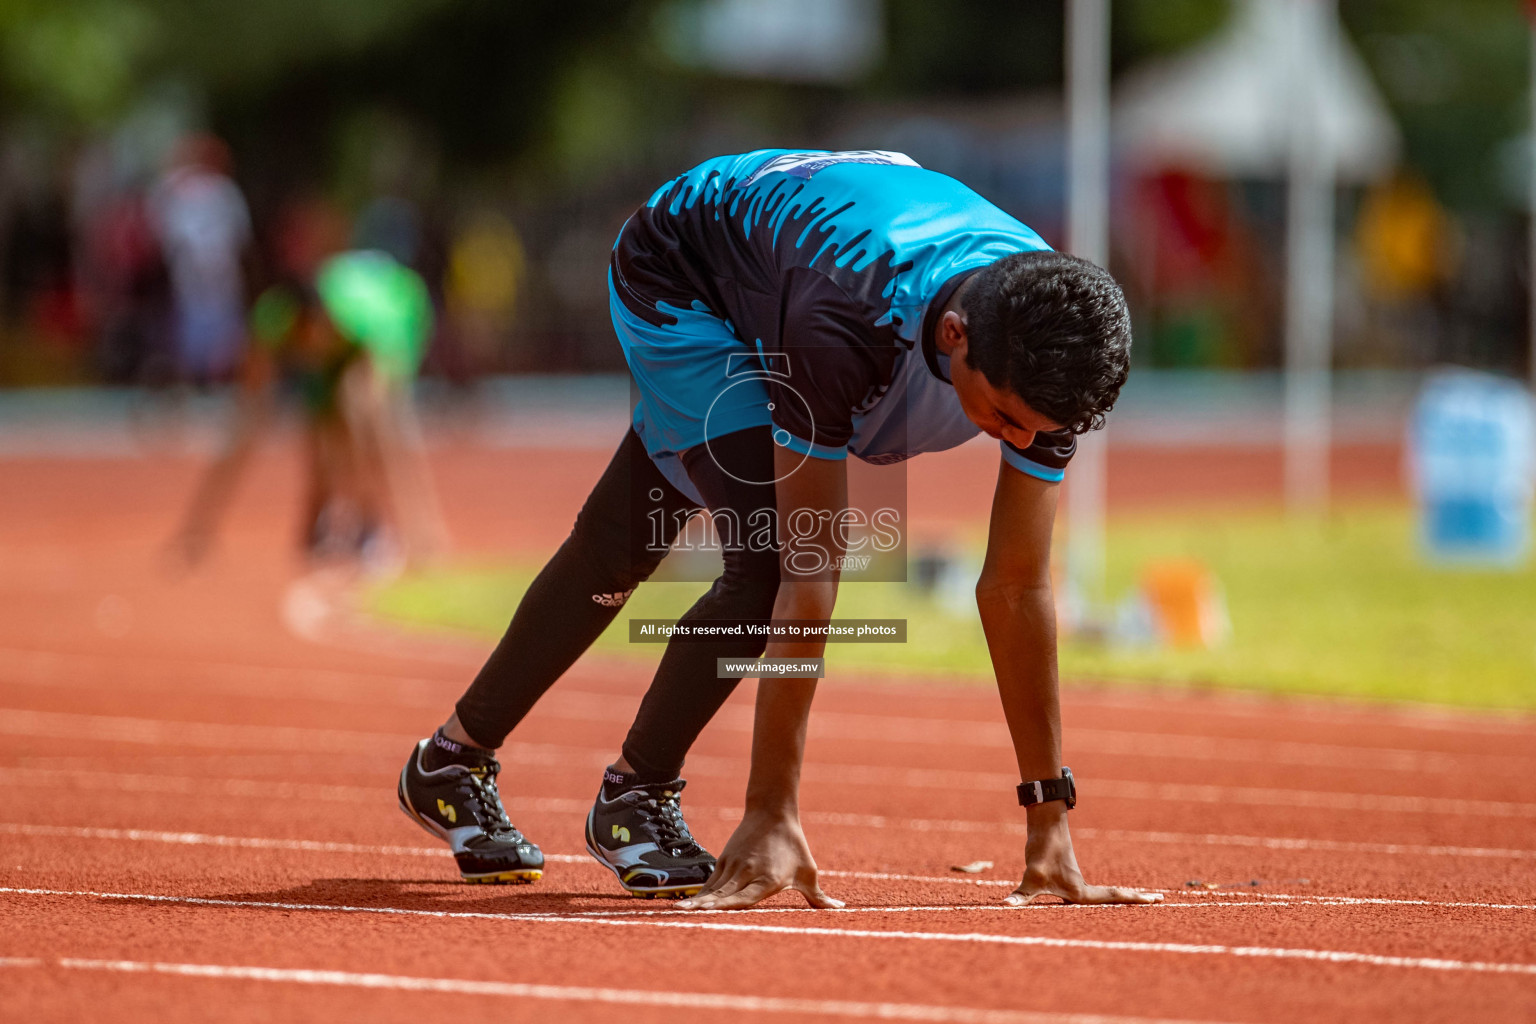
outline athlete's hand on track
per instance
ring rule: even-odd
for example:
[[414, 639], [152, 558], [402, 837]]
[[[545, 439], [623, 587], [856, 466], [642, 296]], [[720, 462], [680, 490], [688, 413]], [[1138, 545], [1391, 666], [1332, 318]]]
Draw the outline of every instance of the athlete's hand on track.
[[811, 906], [818, 909], [839, 908], [846, 904], [824, 894], [819, 887], [817, 869], [797, 817], [749, 812], [728, 841], [709, 880], [699, 894], [679, 902], [678, 908], [693, 910], [720, 910], [749, 907], [781, 891], [792, 888], [802, 893]]
[[1059, 801], [1029, 807], [1029, 824], [1026, 848], [1026, 870], [1021, 884], [1003, 901], [1010, 906], [1024, 906], [1044, 895], [1055, 895], [1071, 903], [1086, 904], [1108, 904], [1117, 903], [1148, 904], [1162, 902], [1163, 895], [1129, 888], [1092, 885], [1085, 881], [1076, 861], [1067, 822], [1067, 809]]

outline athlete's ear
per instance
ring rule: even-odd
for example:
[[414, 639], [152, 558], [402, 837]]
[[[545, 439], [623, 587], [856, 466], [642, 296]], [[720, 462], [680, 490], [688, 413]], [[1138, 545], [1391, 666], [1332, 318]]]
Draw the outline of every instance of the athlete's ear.
[[968, 344], [968, 333], [966, 321], [962, 312], [955, 310], [947, 310], [941, 317], [937, 341], [939, 350], [954, 359], [957, 355], [963, 358]]

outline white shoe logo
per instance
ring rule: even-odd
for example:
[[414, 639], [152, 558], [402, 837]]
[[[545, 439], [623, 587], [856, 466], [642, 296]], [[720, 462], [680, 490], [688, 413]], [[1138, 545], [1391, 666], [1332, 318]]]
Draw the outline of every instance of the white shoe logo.
[[633, 592], [633, 589], [617, 593], [595, 594], [591, 596], [593, 601], [605, 607], [622, 607]]

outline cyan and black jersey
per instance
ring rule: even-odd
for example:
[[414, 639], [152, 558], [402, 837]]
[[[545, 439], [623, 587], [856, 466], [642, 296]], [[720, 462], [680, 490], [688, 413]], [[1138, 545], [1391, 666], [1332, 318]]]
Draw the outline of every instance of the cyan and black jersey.
[[[625, 225], [613, 249], [610, 272], [611, 311], [637, 386], [636, 428], [657, 463], [694, 445], [742, 428], [772, 424], [777, 443], [813, 457], [888, 463], [962, 444], [980, 432], [965, 416], [935, 342], [936, 317], [966, 276], [1006, 255], [1049, 248], [1036, 233], [952, 178], [920, 167], [903, 154], [878, 151], [816, 152], [764, 150], [709, 160], [663, 186]], [[1003, 444], [1003, 456], [1012, 467], [1043, 480], [1060, 480], [1076, 446], [1072, 434], [1040, 433], [1026, 450]]]

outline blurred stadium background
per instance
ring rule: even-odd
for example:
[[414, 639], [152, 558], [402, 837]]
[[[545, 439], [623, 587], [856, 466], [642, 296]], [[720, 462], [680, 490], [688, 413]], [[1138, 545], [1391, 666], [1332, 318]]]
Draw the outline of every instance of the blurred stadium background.
[[[198, 457], [218, 442], [226, 373], [242, 339], [218, 340], [218, 322], [274, 280], [308, 273], [342, 248], [381, 248], [423, 274], [439, 316], [419, 395], [433, 454], [469, 447], [511, 452], [502, 465], [537, 474], [534, 448], [586, 451], [596, 468], [626, 418], [623, 362], [608, 325], [604, 267], [619, 224], [659, 183], [708, 155], [763, 147], [896, 149], [968, 183], [1059, 246], [1068, 246], [1067, 11], [1063, 3], [998, 0], [250, 0], [12, 0], [0, 7], [0, 486], [8, 459]], [[1523, 557], [1502, 568], [1430, 566], [1418, 551], [1404, 454], [1411, 413], [1426, 371], [1448, 364], [1518, 379], [1531, 377], [1531, 32], [1514, 0], [1346, 0], [1323, 4], [1307, 52], [1328, 166], [1328, 367], [1325, 514], [1284, 515], [1288, 216], [1297, 99], [1286, 61], [1291, 0], [1114, 0], [1108, 32], [1112, 84], [1107, 258], [1135, 316], [1136, 364], [1107, 446], [1108, 539], [1104, 580], [1068, 590], [1068, 677], [1149, 679], [1528, 708], [1536, 704], [1536, 578]], [[849, 614], [899, 614], [943, 626], [890, 665], [863, 647], [858, 665], [977, 675], [986, 669], [960, 607], [991, 480], [990, 461], [957, 456], [973, 490], [913, 466], [913, 552], [939, 567], [902, 593], [853, 592]], [[371, 598], [384, 614], [497, 633], [543, 544], [508, 528], [504, 547], [491, 542]], [[1146, 601], [1194, 602], [1197, 634], [1188, 646], [1144, 642]], [[917, 487], [949, 487], [954, 507], [924, 513]], [[185, 324], [206, 324], [207, 351], [188, 353]]]

